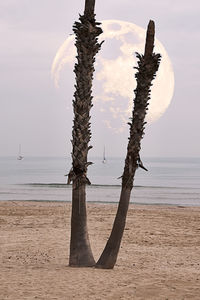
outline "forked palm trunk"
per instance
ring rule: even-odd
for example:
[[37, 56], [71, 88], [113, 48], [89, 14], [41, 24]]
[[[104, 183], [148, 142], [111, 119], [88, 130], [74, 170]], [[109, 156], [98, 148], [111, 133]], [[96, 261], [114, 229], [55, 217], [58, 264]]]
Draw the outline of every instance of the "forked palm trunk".
[[137, 85], [135, 91], [134, 108], [132, 116], [132, 121], [130, 124], [130, 136], [128, 144], [124, 170], [122, 177], [122, 188], [117, 212], [111, 233], [103, 252], [96, 265], [97, 268], [104, 268], [109, 269], [113, 268], [116, 262], [122, 238], [126, 222], [126, 218], [128, 210], [131, 192], [133, 185], [135, 172], [138, 166], [138, 162], [140, 161], [139, 154], [141, 146], [141, 140], [144, 134], [145, 117], [148, 107], [148, 101], [150, 98], [150, 91], [151, 83], [154, 78], [160, 62], [160, 54], [155, 54], [153, 53], [155, 29], [154, 22], [150, 21], [148, 26], [146, 40], [144, 56], [137, 53], [138, 63], [138, 71], [136, 75]]
[[79, 18], [80, 22], [75, 22], [73, 29], [76, 36], [77, 58], [78, 61], [75, 65], [74, 71], [76, 75], [76, 81], [73, 105], [74, 111], [74, 121], [72, 135], [73, 136], [72, 143], [73, 148], [72, 153], [72, 168], [69, 174], [68, 182], [73, 181], [72, 198], [71, 233], [69, 265], [79, 267], [84, 266], [86, 267], [93, 266], [95, 263], [91, 249], [88, 234], [87, 225], [86, 202], [86, 184], [90, 184], [90, 183], [87, 177], [87, 168], [90, 163], [87, 160], [88, 151], [91, 147], [89, 143], [91, 135], [90, 126], [90, 110], [92, 106], [92, 81], [93, 77], [95, 56], [101, 46], [97, 41], [98, 35], [102, 33], [101, 28], [97, 26], [101, 23], [96, 23], [94, 12], [95, 0], [86, 0], [84, 15]]

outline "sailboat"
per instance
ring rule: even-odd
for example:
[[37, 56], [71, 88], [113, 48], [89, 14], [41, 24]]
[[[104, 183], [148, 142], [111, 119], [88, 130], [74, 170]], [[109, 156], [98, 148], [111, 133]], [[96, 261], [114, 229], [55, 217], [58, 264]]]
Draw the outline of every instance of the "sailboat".
[[22, 160], [24, 158], [21, 154], [21, 143], [19, 146], [19, 151], [18, 155], [17, 160]]
[[104, 145], [103, 158], [102, 163], [104, 163], [105, 165], [106, 161], [105, 151], [105, 147]]

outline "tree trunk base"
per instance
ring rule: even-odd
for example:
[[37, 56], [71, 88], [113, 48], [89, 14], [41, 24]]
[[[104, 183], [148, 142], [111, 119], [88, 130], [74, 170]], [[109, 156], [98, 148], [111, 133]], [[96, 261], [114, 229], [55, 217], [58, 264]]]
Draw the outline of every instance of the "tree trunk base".
[[95, 265], [95, 261], [92, 254], [88, 253], [88, 248], [85, 254], [81, 251], [81, 255], [80, 252], [76, 255], [75, 253], [71, 254], [69, 262], [69, 266], [72, 267], [94, 267]]
[[113, 269], [114, 267], [115, 266], [110, 266], [97, 264], [96, 263], [95, 268], [100, 269]]
[[72, 206], [71, 229], [70, 252], [69, 262], [69, 266], [74, 267], [91, 267], [95, 266], [95, 262], [90, 245], [87, 226], [86, 202], [86, 187], [84, 183], [78, 187], [73, 183], [72, 198]]

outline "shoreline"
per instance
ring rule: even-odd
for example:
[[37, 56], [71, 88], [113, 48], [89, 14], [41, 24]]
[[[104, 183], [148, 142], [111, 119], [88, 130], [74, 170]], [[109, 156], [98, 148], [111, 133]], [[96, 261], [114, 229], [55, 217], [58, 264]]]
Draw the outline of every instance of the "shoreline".
[[[179, 208], [200, 208], [200, 203], [199, 205], [181, 204], [160, 203], [154, 203], [136, 202], [131, 202], [130, 201], [129, 206], [133, 205], [138, 206], [143, 206], [162, 207], [162, 206], [166, 208], [168, 207]], [[48, 203], [63, 203], [70, 204], [73, 202], [70, 200], [45, 200], [47, 199], [41, 200], [19, 200], [12, 199], [8, 200], [0, 200], [0, 204], [4, 202], [25, 202]], [[86, 201], [86, 204], [103, 205], [110, 205], [117, 206], [119, 202], [111, 201], [113, 202], [105, 201], [93, 201], [89, 200], [91, 201]]]
[[[188, 188], [150, 187], [140, 187], [142, 186], [133, 188], [131, 195], [130, 202], [136, 205], [149, 205], [195, 207], [200, 207], [200, 189], [193, 188], [187, 189]], [[58, 201], [71, 202], [72, 194], [72, 187], [67, 185], [43, 184], [31, 184], [1, 185], [0, 201], [18, 201], [22, 200], [33, 201]], [[92, 185], [87, 188], [87, 203], [105, 203], [109, 204], [114, 203], [118, 203], [120, 196], [120, 186], [112, 186]]]
[[[97, 300], [106, 299], [139, 299], [158, 300], [174, 299], [179, 300], [186, 299], [199, 300], [200, 288], [200, 254], [199, 250], [200, 244], [200, 227], [199, 223], [200, 207], [186, 207], [151, 205], [137, 205], [130, 203], [125, 230], [116, 266], [113, 270], [102, 270], [91, 268], [69, 268], [68, 263], [70, 232], [71, 204], [66, 202], [50, 201], [0, 201], [0, 243], [1, 247], [0, 276], [1, 283], [0, 290], [0, 299], [14, 300], [19, 299], [61, 300], [70, 299]], [[105, 204], [87, 203], [88, 211], [88, 227], [91, 245], [96, 261], [103, 249], [111, 230], [118, 204]]]
[[[200, 207], [200, 205], [184, 205], [180, 204], [180, 205], [175, 204], [161, 203], [153, 203], [131, 202], [130, 201], [129, 206], [133, 205], [138, 206], [145, 206], [160, 207], [164, 206], [166, 208], [196, 208]], [[42, 202], [49, 203], [65, 203], [70, 204], [73, 202], [70, 200], [0, 200], [0, 203], [5, 202], [29, 202], [44, 203]], [[106, 201], [86, 201], [86, 204], [103, 205], [110, 205], [117, 206], [119, 202], [113, 202], [115, 201], [110, 202]]]

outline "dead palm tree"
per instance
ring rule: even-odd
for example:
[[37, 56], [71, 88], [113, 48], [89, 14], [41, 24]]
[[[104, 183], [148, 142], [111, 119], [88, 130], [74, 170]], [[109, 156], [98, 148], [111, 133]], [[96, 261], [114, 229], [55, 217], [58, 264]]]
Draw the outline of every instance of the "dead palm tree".
[[132, 115], [132, 121], [130, 124], [130, 135], [128, 144], [124, 170], [122, 177], [122, 188], [117, 212], [111, 233], [103, 252], [96, 265], [97, 268], [104, 268], [109, 269], [113, 268], [116, 262], [122, 238], [125, 226], [127, 213], [130, 199], [131, 191], [133, 187], [134, 176], [137, 168], [141, 163], [139, 154], [141, 146], [141, 139], [143, 138], [145, 122], [144, 122], [148, 107], [148, 102], [150, 98], [150, 89], [152, 80], [153, 80], [158, 69], [161, 57], [160, 54], [153, 54], [155, 29], [154, 22], [150, 21], [148, 25], [144, 55], [140, 55], [136, 53], [138, 60], [138, 67], [136, 68], [138, 71], [135, 76], [137, 81], [137, 86], [135, 90], [134, 109]]
[[94, 8], [95, 4], [95, 0], [85, 0], [85, 8], [84, 15], [79, 17], [79, 22], [75, 22], [73, 28], [76, 38], [75, 44], [77, 49], [77, 62], [75, 65], [74, 71], [76, 76], [76, 81], [73, 105], [74, 113], [74, 119], [72, 135], [72, 144], [73, 148], [72, 153], [72, 168], [69, 174], [68, 183], [73, 182], [72, 197], [71, 233], [69, 265], [72, 266], [93, 266], [95, 263], [90, 246], [87, 227], [86, 200], [86, 184], [90, 184], [90, 183], [87, 177], [87, 168], [91, 163], [87, 161], [88, 152], [91, 147], [89, 143], [91, 137], [90, 124], [90, 110], [92, 106], [92, 84], [94, 68], [95, 56], [101, 46], [97, 40], [98, 35], [102, 33], [102, 31], [95, 19]]

